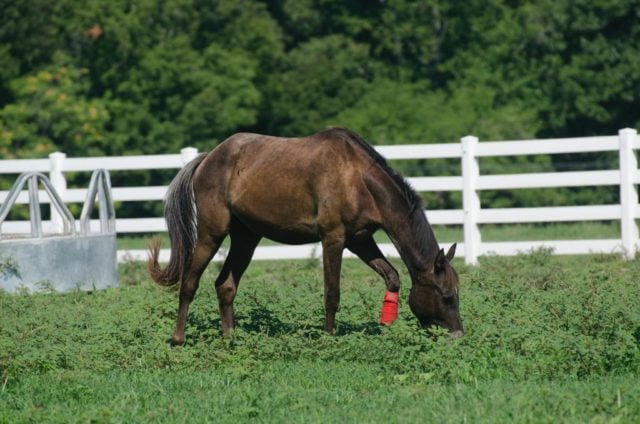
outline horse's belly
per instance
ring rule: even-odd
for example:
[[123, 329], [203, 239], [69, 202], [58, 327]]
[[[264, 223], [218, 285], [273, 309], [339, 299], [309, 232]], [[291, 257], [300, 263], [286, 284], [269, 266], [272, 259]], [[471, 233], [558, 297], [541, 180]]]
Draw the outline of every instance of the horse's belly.
[[237, 218], [251, 230], [257, 234], [277, 242], [289, 244], [301, 244], [315, 242], [319, 240], [317, 226], [315, 222], [308, 221], [292, 220], [285, 222], [279, 220], [269, 219], [249, 214], [236, 213]]
[[278, 242], [290, 244], [301, 244], [319, 241], [316, 211], [311, 199], [302, 197], [294, 199], [287, 199], [272, 192], [273, 197], [263, 197], [250, 202], [239, 199], [231, 205], [233, 214], [251, 230], [261, 236]]

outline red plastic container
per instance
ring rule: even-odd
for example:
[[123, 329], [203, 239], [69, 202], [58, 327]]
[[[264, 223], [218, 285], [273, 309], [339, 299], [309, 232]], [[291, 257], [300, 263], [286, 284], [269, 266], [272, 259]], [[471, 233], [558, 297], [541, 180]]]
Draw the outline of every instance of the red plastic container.
[[385, 325], [390, 325], [397, 319], [398, 315], [399, 293], [395, 292], [386, 291], [385, 293], [380, 315], [380, 324]]

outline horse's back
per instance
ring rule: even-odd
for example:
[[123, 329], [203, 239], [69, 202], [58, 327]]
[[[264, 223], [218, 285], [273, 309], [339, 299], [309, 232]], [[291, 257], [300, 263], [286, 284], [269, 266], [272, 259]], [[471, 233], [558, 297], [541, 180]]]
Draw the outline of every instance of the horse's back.
[[364, 152], [339, 133], [323, 133], [301, 138], [284, 138], [246, 133], [235, 134], [219, 145], [202, 164], [209, 168], [218, 168], [211, 171], [205, 171], [204, 185], [220, 184], [219, 190], [224, 190], [226, 203], [231, 212], [256, 232], [274, 240], [292, 243], [302, 243], [316, 240], [323, 227], [341, 221], [351, 221], [366, 208], [362, 203], [370, 200], [362, 179], [363, 174], [370, 162]]
[[212, 153], [213, 157], [218, 157], [216, 161], [234, 169], [228, 182], [229, 186], [253, 184], [286, 185], [290, 183], [294, 185], [312, 185], [329, 179], [338, 185], [344, 185], [352, 176], [356, 168], [366, 167], [369, 162], [366, 158], [366, 154], [356, 147], [345, 138], [328, 135], [322, 132], [311, 136], [296, 138], [287, 138], [248, 133], [239, 133], [230, 137], [218, 146]]

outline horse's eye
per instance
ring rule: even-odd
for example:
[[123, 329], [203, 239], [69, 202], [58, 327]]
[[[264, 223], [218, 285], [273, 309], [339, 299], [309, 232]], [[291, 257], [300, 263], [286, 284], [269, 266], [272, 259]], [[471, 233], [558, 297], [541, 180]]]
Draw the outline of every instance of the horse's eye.
[[453, 305], [455, 302], [455, 296], [443, 296], [443, 302], [449, 305]]

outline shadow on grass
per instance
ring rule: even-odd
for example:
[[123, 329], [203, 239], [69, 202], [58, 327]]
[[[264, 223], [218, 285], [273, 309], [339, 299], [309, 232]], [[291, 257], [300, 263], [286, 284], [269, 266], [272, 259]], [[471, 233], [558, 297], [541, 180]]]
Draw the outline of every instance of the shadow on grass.
[[[262, 334], [271, 337], [288, 334], [295, 334], [300, 335], [306, 338], [316, 339], [325, 335], [323, 324], [311, 325], [307, 323], [295, 323], [282, 321], [270, 310], [262, 306], [256, 306], [247, 314], [242, 314], [236, 315], [236, 327], [247, 333], [258, 334]], [[378, 335], [382, 333], [381, 326], [376, 322], [351, 322], [338, 320], [335, 336], [342, 336], [354, 333], [361, 333], [365, 335]], [[221, 322], [219, 318], [212, 319], [190, 316], [188, 320], [188, 326], [192, 328], [196, 333], [207, 332], [213, 329], [218, 330], [218, 334], [222, 337]], [[318, 317], [321, 322], [323, 317]]]

